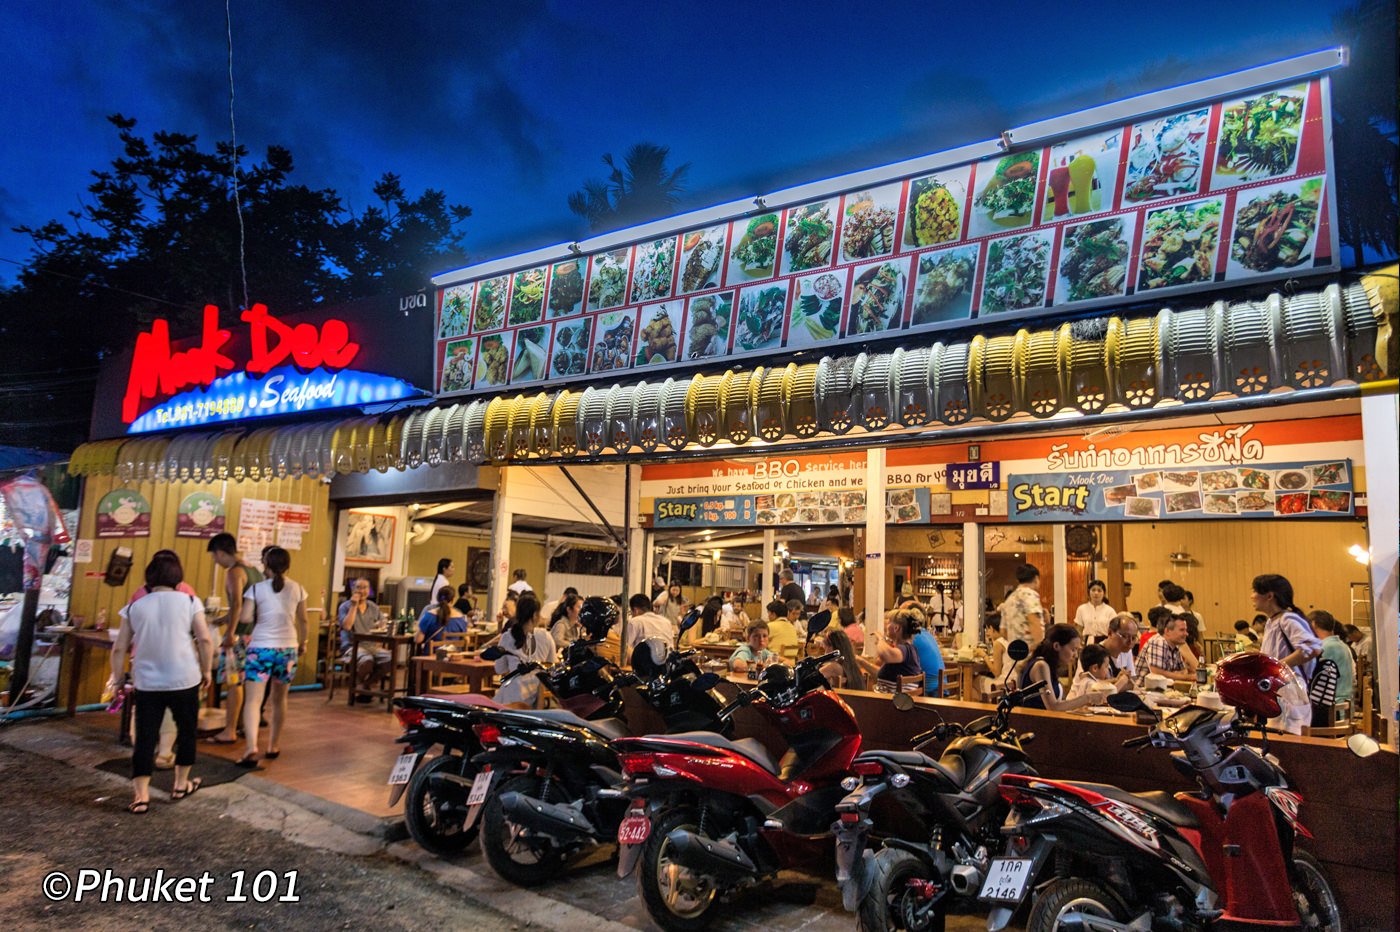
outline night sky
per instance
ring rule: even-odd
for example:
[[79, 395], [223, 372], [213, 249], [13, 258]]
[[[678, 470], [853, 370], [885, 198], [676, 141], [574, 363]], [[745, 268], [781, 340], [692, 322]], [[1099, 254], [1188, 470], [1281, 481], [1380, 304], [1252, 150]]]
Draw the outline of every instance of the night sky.
[[[373, 181], [386, 170], [400, 173], [410, 194], [431, 186], [472, 207], [468, 244], [475, 261], [580, 237], [587, 231], [565, 206], [567, 194], [604, 171], [600, 158], [644, 139], [671, 146], [674, 163], [693, 162], [685, 210], [990, 138], [1009, 126], [1338, 44], [1331, 18], [1345, 3], [1252, 2], [1179, 4], [1047, 3], [621, 2], [339, 2], [232, 0], [238, 138], [258, 157], [268, 143], [289, 146], [298, 166], [291, 181], [336, 189], [354, 210], [366, 206]], [[0, 49], [7, 71], [0, 111], [0, 259], [24, 260], [30, 243], [8, 228], [62, 217], [85, 197], [90, 171], [107, 165], [120, 146], [106, 116], [117, 111], [138, 120], [138, 132], [169, 130], [197, 133], [206, 147], [229, 135], [225, 5], [207, 0], [12, 0], [0, 7]], [[0, 281], [12, 279], [17, 266], [0, 261]]]

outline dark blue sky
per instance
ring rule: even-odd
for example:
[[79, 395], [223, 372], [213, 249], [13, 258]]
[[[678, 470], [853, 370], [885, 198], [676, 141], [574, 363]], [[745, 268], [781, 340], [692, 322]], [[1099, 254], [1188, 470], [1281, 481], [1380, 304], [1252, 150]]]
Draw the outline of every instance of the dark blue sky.
[[[476, 261], [565, 240], [585, 232], [564, 202], [585, 178], [602, 174], [601, 155], [644, 139], [671, 146], [676, 162], [693, 162], [686, 209], [985, 139], [1007, 126], [1336, 44], [1331, 17], [1348, 3], [1238, 0], [1229, 4], [1025, 3], [655, 2], [340, 2], [232, 0], [239, 139], [259, 154], [268, 143], [289, 146], [298, 164], [293, 181], [337, 189], [351, 208], [363, 208], [375, 177], [398, 171], [411, 193], [433, 186], [473, 208], [468, 244]], [[210, 0], [15, 0], [0, 9], [0, 43], [7, 83], [0, 107], [0, 259], [24, 260], [30, 244], [8, 228], [60, 217], [84, 198], [90, 170], [106, 166], [119, 147], [106, 115], [117, 111], [139, 119], [138, 130], [196, 132], [207, 146], [229, 135], [224, 5]], [[12, 279], [16, 267], [0, 261], [0, 280]]]

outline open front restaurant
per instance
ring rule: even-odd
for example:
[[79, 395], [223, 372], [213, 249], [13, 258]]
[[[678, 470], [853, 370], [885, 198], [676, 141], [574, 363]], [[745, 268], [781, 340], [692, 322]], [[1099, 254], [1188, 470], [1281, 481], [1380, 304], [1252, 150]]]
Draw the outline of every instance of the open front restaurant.
[[[533, 591], [549, 610], [574, 593], [618, 600], [622, 618], [599, 650], [626, 667], [638, 593], [666, 620], [704, 612], [681, 640], [737, 691], [753, 681], [731, 663], [765, 621], [778, 663], [828, 651], [830, 635], [804, 642], [806, 622], [826, 611], [856, 661], [840, 682], [866, 747], [899, 750], [936, 721], [972, 723], [1032, 674], [1005, 654], [1016, 603], [1034, 596], [1035, 638], [1069, 624], [1083, 650], [1128, 624], [1145, 646], [1159, 619], [1188, 616], [1193, 678], [1136, 677], [1131, 685], [1155, 709], [1222, 708], [1215, 670], [1227, 656], [1261, 650], [1257, 577], [1284, 576], [1299, 610], [1351, 657], [1343, 689], [1313, 700], [1317, 715], [1267, 743], [1304, 799], [1311, 842], [1354, 928], [1394, 927], [1396, 870], [1397, 269], [1341, 266], [1328, 76], [1342, 57], [1323, 52], [1013, 130], [996, 140], [441, 274], [425, 292], [333, 309], [208, 310], [201, 334], [173, 334], [160, 322], [124, 356], [105, 363], [92, 437], [69, 465], [84, 482], [61, 694], [70, 712], [98, 702], [119, 617], [155, 551], [174, 550], [211, 619], [228, 610], [227, 579], [208, 542], [226, 532], [251, 566], [268, 546], [284, 549], [306, 594], [310, 637], [291, 686], [322, 690], [296, 714], [375, 717], [374, 740], [325, 747], [338, 761], [371, 760], [380, 785], [392, 760], [391, 702], [412, 693], [492, 694], [502, 668], [474, 652], [498, 633], [508, 594]], [[1103, 702], [1056, 708], [1014, 712], [1040, 776], [1141, 790], [1193, 790], [1162, 754], [1123, 749], [1143, 726]], [[934, 659], [894, 683], [921, 695], [907, 714], [877, 689], [891, 611], [912, 610], [934, 641]], [[1242, 125], [1263, 107], [1291, 125], [1293, 148], [1266, 164], [1240, 155]], [[445, 584], [465, 619], [463, 637], [418, 648], [413, 633]], [[346, 631], [339, 621], [360, 580], [382, 619], [376, 630]], [[783, 757], [782, 732], [746, 711], [739, 730]], [[361, 645], [384, 652], [373, 682], [353, 659]], [[628, 721], [663, 726], [639, 698], [628, 696]], [[1070, 695], [1076, 672], [1052, 669], [1054, 698]], [[1343, 739], [1371, 735], [1381, 750], [1358, 758]]]

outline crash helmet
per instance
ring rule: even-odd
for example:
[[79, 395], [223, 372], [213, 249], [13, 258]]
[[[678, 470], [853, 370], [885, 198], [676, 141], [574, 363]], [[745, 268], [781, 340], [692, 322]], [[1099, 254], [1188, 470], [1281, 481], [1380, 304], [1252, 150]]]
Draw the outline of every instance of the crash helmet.
[[1308, 708], [1309, 701], [1305, 690], [1292, 670], [1280, 661], [1256, 651], [1233, 654], [1221, 661], [1216, 668], [1215, 686], [1223, 702], [1241, 711], [1263, 719], [1271, 719], [1295, 708]]
[[634, 649], [631, 659], [631, 664], [635, 673], [648, 681], [664, 673], [666, 661], [670, 651], [668, 645], [664, 639], [656, 637], [646, 639], [638, 643]]
[[773, 695], [790, 689], [794, 683], [794, 675], [792, 667], [784, 663], [779, 662], [770, 664], [763, 669], [760, 680], [760, 684], [766, 693]]
[[603, 640], [618, 618], [618, 608], [612, 600], [599, 596], [590, 596], [584, 600], [579, 612], [579, 623], [589, 640]]

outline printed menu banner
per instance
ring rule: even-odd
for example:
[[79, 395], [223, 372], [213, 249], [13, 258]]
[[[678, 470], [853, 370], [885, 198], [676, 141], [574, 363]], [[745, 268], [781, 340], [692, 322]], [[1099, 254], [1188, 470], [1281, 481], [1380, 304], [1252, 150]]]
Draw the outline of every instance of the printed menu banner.
[[1008, 481], [1010, 521], [1034, 522], [1083, 519], [1097, 521], [1142, 521], [1336, 516], [1353, 514], [1353, 495], [1350, 459], [1324, 462], [1265, 463], [1204, 469], [1080, 471], [1011, 475]]
[[109, 492], [99, 501], [96, 514], [96, 538], [149, 537], [151, 524], [151, 504], [141, 493], [131, 489], [121, 488]]
[[274, 545], [290, 550], [300, 550], [303, 534], [310, 529], [311, 509], [308, 505], [289, 504], [263, 500], [243, 499], [241, 503], [237, 537], [238, 549], [252, 559], [266, 547]]
[[1095, 130], [1082, 136], [777, 210], [767, 210], [710, 227], [442, 289], [438, 292], [438, 393], [446, 395], [556, 382], [623, 369], [678, 367], [704, 360], [822, 348], [834, 341], [862, 341], [906, 331], [935, 332], [985, 317], [1032, 318], [1057, 308], [1116, 306], [1133, 297], [1154, 300], [1243, 281], [1261, 281], [1338, 267], [1332, 186], [1328, 80], [1319, 77]]
[[188, 495], [181, 501], [176, 518], [176, 537], [210, 539], [225, 530], [225, 510], [223, 500], [218, 496], [205, 492], [195, 492]]

